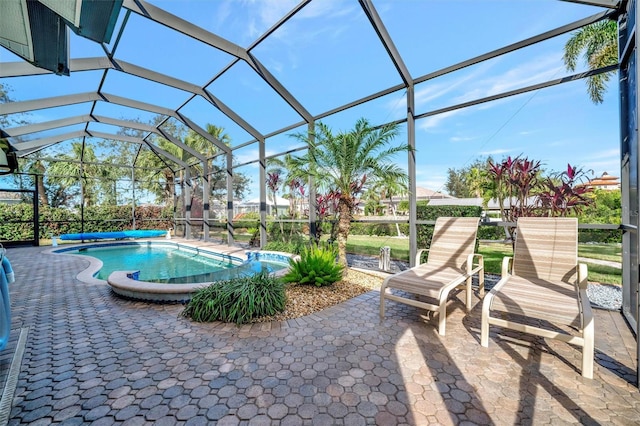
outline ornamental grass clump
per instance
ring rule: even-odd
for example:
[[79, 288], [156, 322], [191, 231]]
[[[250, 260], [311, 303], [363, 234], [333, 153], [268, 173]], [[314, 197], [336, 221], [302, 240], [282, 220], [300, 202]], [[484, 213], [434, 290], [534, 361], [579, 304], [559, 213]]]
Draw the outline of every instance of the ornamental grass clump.
[[274, 315], [283, 311], [286, 303], [285, 285], [282, 281], [266, 272], [262, 272], [253, 276], [235, 278], [214, 283], [196, 292], [181, 314], [199, 322], [223, 321], [239, 324], [247, 323], [256, 318]]
[[337, 262], [338, 250], [332, 246], [319, 246], [313, 245], [303, 250], [299, 260], [289, 259], [290, 268], [286, 275], [282, 278], [285, 283], [295, 283], [313, 285], [318, 287], [330, 285], [342, 279], [344, 266]]

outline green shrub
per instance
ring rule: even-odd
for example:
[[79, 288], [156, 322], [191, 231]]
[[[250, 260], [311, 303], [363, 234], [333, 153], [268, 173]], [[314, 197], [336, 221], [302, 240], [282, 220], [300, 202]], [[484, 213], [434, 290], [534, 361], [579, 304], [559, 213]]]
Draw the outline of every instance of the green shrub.
[[580, 243], [622, 243], [622, 231], [618, 230], [598, 229], [580, 229], [578, 235]]
[[[356, 222], [351, 222], [350, 234], [357, 235], [386, 236], [397, 236], [397, 229], [395, 224], [378, 223]], [[404, 235], [408, 235], [409, 228], [409, 224], [399, 224], [400, 230]]]
[[188, 317], [195, 321], [202, 322], [208, 322], [217, 320], [239, 324], [247, 323], [256, 318], [273, 315], [284, 310], [286, 302], [286, 296], [284, 282], [266, 272], [262, 272], [253, 276], [236, 278], [215, 283], [196, 292], [183, 311], [181, 315]]
[[344, 268], [342, 265], [338, 264], [336, 260], [338, 252], [336, 247], [330, 246], [319, 246], [313, 245], [309, 248], [305, 248], [300, 255], [300, 260], [290, 260], [290, 271], [283, 277], [283, 281], [287, 283], [294, 283], [314, 285], [318, 287], [330, 285], [342, 279]]
[[310, 238], [299, 235], [294, 235], [286, 241], [277, 240], [269, 241], [265, 245], [262, 249], [272, 251], [281, 251], [287, 253], [297, 254], [301, 254], [308, 243], [309, 239]]
[[479, 226], [477, 235], [478, 239], [483, 240], [503, 240], [507, 237], [503, 226], [483, 225], [481, 221]]

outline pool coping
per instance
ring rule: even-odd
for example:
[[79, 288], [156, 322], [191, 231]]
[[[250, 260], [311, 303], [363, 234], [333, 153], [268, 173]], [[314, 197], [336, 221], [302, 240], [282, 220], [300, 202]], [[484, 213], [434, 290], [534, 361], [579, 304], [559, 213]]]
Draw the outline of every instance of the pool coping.
[[[212, 284], [216, 281], [194, 283], [166, 284], [136, 280], [132, 278], [137, 270], [113, 271], [106, 280], [95, 278], [95, 274], [102, 268], [103, 262], [87, 254], [81, 254], [90, 263], [89, 267], [79, 273], [76, 277], [79, 281], [89, 284], [108, 284], [114, 293], [124, 297], [140, 300], [159, 302], [186, 302], [191, 299], [192, 294], [200, 289]], [[188, 240], [170, 241], [163, 239], [144, 238], [121, 242], [123, 246], [127, 243], [152, 243], [182, 246], [200, 251], [208, 251], [220, 254], [237, 257], [240, 251], [246, 257], [250, 253], [270, 254], [287, 257], [296, 257], [290, 253], [247, 249]], [[56, 246], [44, 252], [55, 255], [61, 255], [80, 256], [77, 254], [56, 251], [65, 249], [69, 251], [89, 245], [94, 246], [105, 246], [114, 245], [113, 241], [105, 241], [66, 245], [62, 248]], [[277, 276], [282, 276], [287, 272], [288, 267], [273, 273]]]

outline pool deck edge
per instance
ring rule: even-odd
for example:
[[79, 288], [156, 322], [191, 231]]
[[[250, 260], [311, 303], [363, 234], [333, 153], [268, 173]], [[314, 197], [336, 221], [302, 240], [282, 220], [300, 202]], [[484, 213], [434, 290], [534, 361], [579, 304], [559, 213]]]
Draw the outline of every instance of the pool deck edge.
[[[121, 296], [134, 299], [157, 302], [185, 302], [191, 299], [193, 293], [201, 289], [214, 283], [212, 282], [187, 283], [171, 285], [137, 280], [132, 278], [135, 270], [113, 271], [105, 281], [94, 277], [102, 267], [103, 262], [89, 255], [83, 255], [85, 259], [90, 262], [89, 267], [79, 273], [76, 277], [79, 281], [89, 284], [108, 284], [115, 293]], [[199, 250], [204, 249], [225, 255], [237, 257], [241, 255], [244, 259], [248, 252], [255, 252], [268, 253], [286, 256], [293, 256], [288, 253], [272, 251], [264, 251], [257, 249], [252, 250], [234, 246], [230, 246], [195, 240], [156, 238], [142, 238], [129, 241], [139, 243], [152, 242], [156, 244], [170, 244]], [[113, 244], [113, 241], [95, 242], [65, 245], [63, 249], [76, 249], [90, 245], [106, 245]], [[58, 252], [61, 247], [53, 247], [43, 252], [47, 254], [60, 255], [71, 255], [70, 253]], [[287, 269], [276, 272], [277, 277], [284, 274]]]

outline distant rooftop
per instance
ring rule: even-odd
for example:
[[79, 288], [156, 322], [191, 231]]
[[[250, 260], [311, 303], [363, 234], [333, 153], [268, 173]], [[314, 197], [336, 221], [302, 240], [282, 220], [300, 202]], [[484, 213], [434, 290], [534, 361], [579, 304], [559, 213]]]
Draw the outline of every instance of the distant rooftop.
[[589, 181], [588, 186], [593, 188], [606, 189], [608, 190], [620, 188], [620, 182], [618, 177], [612, 176], [605, 172], [599, 177], [593, 179]]

